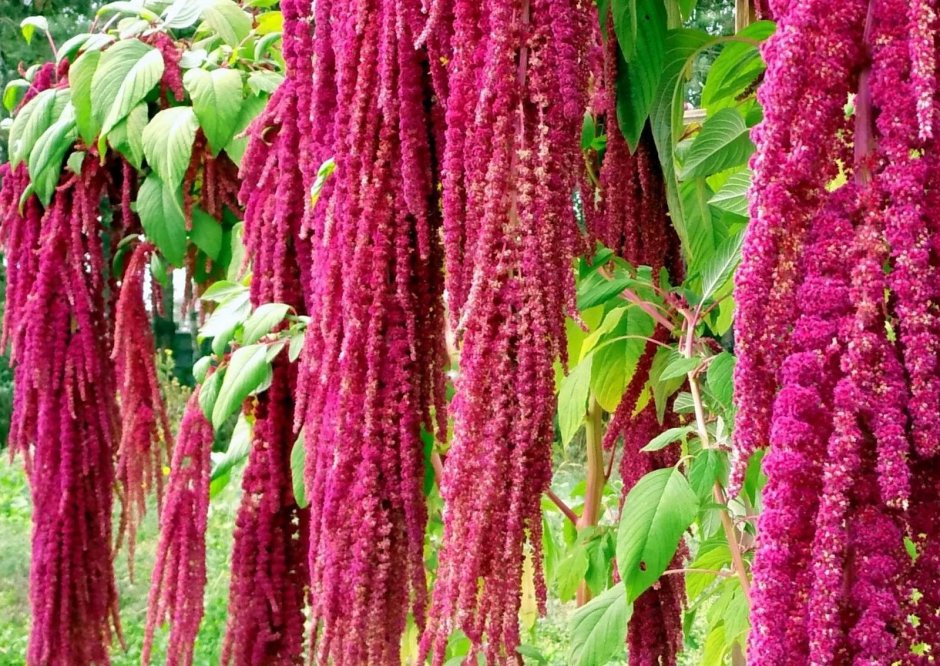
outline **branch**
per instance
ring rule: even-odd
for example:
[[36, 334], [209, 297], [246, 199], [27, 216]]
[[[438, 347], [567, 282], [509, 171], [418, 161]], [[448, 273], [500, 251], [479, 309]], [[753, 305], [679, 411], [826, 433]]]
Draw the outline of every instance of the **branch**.
[[545, 493], [546, 495], [561, 511], [574, 525], [577, 525], [579, 517], [568, 505], [549, 488]]

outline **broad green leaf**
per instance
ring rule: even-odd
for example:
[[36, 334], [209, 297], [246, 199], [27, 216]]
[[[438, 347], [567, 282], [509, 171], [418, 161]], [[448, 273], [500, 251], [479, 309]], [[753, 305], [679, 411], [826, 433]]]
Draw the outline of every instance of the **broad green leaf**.
[[754, 151], [754, 145], [749, 136], [749, 130], [744, 119], [736, 109], [726, 108], [718, 111], [704, 122], [701, 130], [694, 140], [686, 155], [679, 177], [685, 179], [704, 177], [745, 163]]
[[743, 230], [725, 241], [715, 252], [706, 264], [702, 266], [701, 273], [702, 284], [700, 294], [702, 301], [708, 300], [727, 283], [732, 276], [741, 259], [741, 248], [744, 234]]
[[[638, 15], [640, 11], [638, 6], [640, 0], [608, 0], [610, 4], [610, 11], [612, 12], [615, 35], [624, 59], [628, 62], [632, 61], [637, 49], [637, 44], [639, 33], [638, 25], [639, 19]], [[602, 27], [606, 30], [607, 25], [606, 12], [600, 13]]]
[[689, 230], [685, 220], [675, 167], [674, 145], [683, 131], [683, 115], [686, 97], [685, 86], [689, 73], [687, 65], [698, 51], [714, 39], [700, 31], [683, 29], [668, 31], [660, 83], [651, 105], [650, 118], [653, 135], [663, 172], [670, 217], [684, 248], [689, 248]]
[[701, 365], [703, 358], [696, 356], [690, 357], [686, 357], [679, 354], [675, 354], [663, 370], [659, 377], [660, 381], [672, 379], [684, 378], [688, 373], [693, 371]]
[[165, 185], [156, 174], [150, 173], [140, 187], [138, 193], [136, 208], [146, 235], [156, 246], [170, 263], [178, 267], [183, 265], [186, 248], [186, 226], [182, 204], [182, 195], [179, 186], [171, 188]]
[[95, 121], [101, 128], [102, 135], [107, 135], [115, 125], [126, 117], [135, 106], [144, 100], [159, 81], [164, 71], [164, 62], [160, 52], [135, 38], [118, 42], [103, 52], [92, 77], [91, 90], [91, 108]]
[[260, 70], [251, 73], [247, 80], [248, 88], [255, 94], [275, 92], [284, 80], [284, 76], [276, 72], [265, 70]]
[[214, 338], [224, 333], [231, 331], [246, 320], [251, 310], [248, 290], [227, 299], [216, 308], [204, 325], [200, 328], [199, 335], [200, 339]]
[[638, 362], [648, 343], [639, 337], [648, 337], [653, 333], [654, 325], [653, 320], [638, 307], [632, 306], [627, 308], [608, 333], [600, 338], [597, 350], [593, 354], [591, 380], [591, 389], [594, 393], [598, 402], [606, 411], [613, 413], [619, 403], [626, 388], [633, 376]]
[[146, 102], [142, 102], [133, 108], [126, 118], [117, 124], [107, 136], [108, 143], [119, 152], [138, 170], [142, 168], [144, 156], [143, 133], [148, 121], [148, 108]]
[[239, 414], [226, 452], [214, 462], [211, 477], [213, 481], [220, 478], [247, 458], [250, 452], [252, 437], [252, 427], [244, 414]]
[[159, 16], [145, 7], [143, 2], [120, 0], [122, 1], [113, 2], [106, 4], [99, 9], [96, 16], [100, 18], [109, 14], [122, 14], [134, 17], [138, 17], [148, 23], [159, 21]]
[[650, 382], [659, 423], [663, 423], [668, 400], [685, 382], [685, 376], [663, 381], [661, 377], [663, 371], [673, 358], [673, 350], [660, 347], [657, 351], [650, 370]]
[[184, 76], [184, 85], [192, 100], [193, 110], [205, 135], [215, 156], [228, 144], [235, 132], [243, 100], [243, 88], [241, 74], [238, 70], [225, 68], [208, 71], [201, 69], [189, 69]]
[[748, 169], [731, 175], [722, 187], [709, 199], [708, 203], [721, 210], [745, 217], [749, 217], [748, 200], [747, 195], [751, 185], [751, 174]]
[[198, 206], [194, 206], [192, 212], [192, 227], [190, 231], [190, 237], [193, 243], [212, 260], [217, 259], [221, 249], [223, 232], [220, 222], [214, 218]]
[[69, 100], [70, 95], [68, 89], [48, 89], [39, 93], [18, 111], [10, 129], [9, 138], [9, 151], [11, 168], [28, 158], [41, 135], [58, 119]]
[[193, 144], [198, 127], [198, 123], [192, 107], [180, 106], [162, 110], [153, 117], [143, 131], [143, 148], [148, 163], [167, 186], [178, 187], [182, 181], [190, 162]]
[[3, 92], [3, 104], [7, 111], [11, 114], [30, 86], [30, 83], [24, 79], [16, 79], [7, 83]]
[[592, 369], [592, 359], [588, 358], [577, 364], [562, 381], [559, 391], [558, 402], [558, 418], [562, 444], [569, 443], [580, 427], [583, 422], [586, 410], [586, 405], [590, 392], [590, 384]]
[[725, 630], [724, 626], [720, 624], [712, 628], [706, 638], [702, 655], [702, 662], [703, 666], [722, 666], [725, 662]]
[[557, 592], [561, 601], [568, 601], [574, 597], [589, 568], [589, 562], [586, 549], [583, 544], [577, 543], [569, 551], [566, 556], [559, 564], [556, 574]]
[[197, 383], [202, 383], [205, 379], [208, 372], [212, 364], [212, 356], [203, 356], [194, 363], [192, 370], [194, 378]]
[[623, 652], [627, 626], [633, 609], [627, 598], [623, 583], [618, 583], [574, 612], [570, 624], [571, 647], [567, 663], [573, 666], [605, 666], [611, 662], [615, 656]]
[[763, 41], [774, 32], [775, 26], [771, 21], [758, 21], [747, 26], [736, 36], [750, 41], [733, 41], [726, 43], [708, 71], [707, 77], [702, 93], [702, 106], [710, 111], [715, 111], [723, 106], [737, 103], [736, 99], [766, 69], [759, 51], [752, 41]]
[[69, 156], [66, 162], [67, 168], [75, 174], [80, 174], [83, 162], [86, 155], [86, 151], [74, 151]]
[[71, 98], [71, 102], [75, 109], [76, 121], [79, 133], [86, 145], [91, 146], [100, 128], [100, 124], [96, 121], [92, 111], [91, 97], [92, 81], [102, 55], [101, 51], [90, 51], [81, 55], [69, 68], [68, 74]]
[[642, 56], [630, 59], [627, 50], [623, 51], [624, 59], [619, 63], [617, 81], [617, 115], [619, 127], [631, 150], [635, 150], [646, 123], [663, 73], [666, 39], [666, 18], [664, 6], [661, 0], [628, 0], [628, 4], [633, 5], [636, 13], [636, 52]]
[[622, 293], [626, 289], [635, 285], [637, 280], [620, 272], [609, 279], [598, 272], [594, 272], [585, 279], [580, 280], [578, 285], [577, 304], [579, 311], [583, 311], [595, 306], [603, 304]]
[[689, 469], [689, 485], [703, 503], [710, 501], [713, 495], [713, 488], [721, 473], [726, 461], [722, 452], [714, 448], [701, 450], [694, 458]]
[[255, 61], [261, 61], [266, 55], [269, 49], [277, 43], [282, 37], [281, 32], [273, 32], [266, 34], [255, 43], [254, 57]]
[[234, 296], [247, 294], [249, 290], [245, 285], [238, 283], [225, 280], [221, 280], [214, 283], [202, 294], [201, 299], [205, 301], [222, 302]]
[[669, 564], [684, 533], [698, 513], [698, 499], [681, 472], [676, 468], [658, 469], [642, 477], [629, 493], [625, 501], [618, 532], [617, 555], [618, 567], [626, 588], [628, 598], [631, 602], [658, 580]]
[[284, 21], [282, 12], [276, 10], [262, 13], [256, 16], [255, 21], [255, 32], [259, 35], [265, 35], [276, 32], [282, 32]]
[[729, 412], [733, 410], [733, 373], [736, 359], [734, 355], [723, 351], [710, 362], [706, 376], [707, 386], [710, 393], [719, 403], [723, 409]]
[[686, 435], [695, 431], [694, 427], [690, 426], [676, 427], [670, 428], [656, 436], [645, 446], [640, 450], [644, 452], [651, 452], [658, 451], [675, 442], [686, 437]]
[[[727, 565], [731, 564], [731, 553], [727, 545], [723, 543], [710, 544], [706, 550], [705, 544], [694, 561], [689, 565], [689, 569], [709, 570], [720, 571]], [[694, 571], [686, 574], [686, 589], [689, 600], [694, 601], [717, 579], [717, 574], [707, 573], [700, 571]]]
[[306, 499], [304, 478], [305, 458], [304, 434], [302, 428], [292, 447], [290, 458], [292, 485], [295, 502], [299, 508], [304, 509], [309, 503]]
[[175, 0], [167, 8], [163, 15], [163, 24], [165, 28], [176, 29], [188, 28], [195, 24], [202, 13], [202, 2], [195, 0]]
[[252, 18], [232, 0], [211, 0], [203, 9], [202, 18], [222, 39], [229, 46], [236, 47], [248, 35], [252, 27]]
[[225, 368], [218, 368], [215, 372], [210, 375], [202, 384], [199, 389], [199, 403], [204, 415], [206, 419], [211, 421], [211, 417], [218, 395], [225, 372]]
[[238, 348], [231, 355], [219, 393], [212, 412], [212, 425], [217, 429], [233, 414], [239, 411], [244, 400], [263, 383], [270, 369], [270, 365], [266, 358], [266, 345], [255, 344]]
[[37, 30], [45, 34], [49, 34], [49, 28], [47, 19], [43, 16], [30, 16], [23, 19], [20, 24], [21, 32], [27, 43], [31, 43], [32, 38]]
[[242, 343], [248, 345], [256, 342], [272, 331], [275, 326], [281, 322], [290, 310], [290, 306], [282, 303], [266, 303], [259, 306], [251, 315], [245, 323], [243, 328]]
[[680, 183], [680, 197], [688, 233], [688, 241], [682, 248], [688, 260], [689, 272], [694, 272], [709, 257], [713, 254], [715, 249], [725, 236], [716, 211], [708, 205], [712, 193], [704, 178], [698, 178]]
[[288, 358], [291, 363], [295, 362], [299, 358], [303, 348], [305, 337], [304, 332], [296, 332], [291, 335], [288, 352]]
[[59, 118], [39, 137], [29, 155], [28, 168], [32, 185], [35, 193], [44, 206], [48, 206], [60, 179], [64, 158], [77, 137], [74, 113], [71, 104], [67, 104]]
[[264, 110], [268, 97], [264, 95], [249, 95], [243, 102], [237, 122], [235, 126], [234, 135], [224, 149], [226, 153], [235, 163], [239, 164], [246, 148], [248, 139], [243, 134], [257, 115]]

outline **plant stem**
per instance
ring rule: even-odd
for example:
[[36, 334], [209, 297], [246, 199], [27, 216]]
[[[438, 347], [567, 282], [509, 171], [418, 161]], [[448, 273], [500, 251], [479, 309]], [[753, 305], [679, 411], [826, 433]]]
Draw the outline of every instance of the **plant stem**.
[[[588, 407], [585, 431], [587, 454], [586, 470], [587, 474], [584, 507], [576, 525], [579, 529], [597, 525], [605, 481], [605, 468], [602, 444], [601, 409], [595, 397], [591, 396]], [[585, 604], [592, 597], [586, 581], [582, 581], [577, 592], [576, 600], [579, 607]]]
[[550, 489], [545, 491], [546, 496], [551, 500], [574, 525], [577, 525], [579, 518], [577, 514], [556, 494]]
[[[736, 528], [733, 524], [725, 495], [720, 481], [716, 480], [713, 489], [713, 495], [716, 502], [723, 507], [720, 511], [720, 518], [732, 557], [733, 566], [741, 584], [742, 589], [750, 606], [750, 583], [738, 540]], [[692, 369], [687, 375], [695, 413], [698, 435], [704, 449], [712, 448], [707, 430], [703, 403], [699, 389], [696, 370]], [[690, 359], [693, 353], [694, 333], [697, 322], [696, 314], [692, 314], [686, 321], [686, 334], [680, 349], [683, 356]]]

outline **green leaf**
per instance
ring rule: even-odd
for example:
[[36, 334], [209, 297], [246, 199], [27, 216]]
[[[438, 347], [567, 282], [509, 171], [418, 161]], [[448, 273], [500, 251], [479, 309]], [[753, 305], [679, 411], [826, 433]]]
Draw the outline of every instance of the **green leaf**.
[[639, 337], [647, 337], [652, 334], [654, 326], [653, 320], [637, 306], [628, 306], [617, 320], [608, 333], [600, 337], [600, 344], [593, 354], [591, 381], [591, 390], [595, 393], [598, 403], [607, 411], [613, 414], [622, 397], [623, 393], [633, 376], [638, 362], [646, 347], [647, 342]]
[[688, 272], [693, 273], [706, 258], [713, 254], [716, 246], [724, 239], [723, 229], [714, 209], [709, 206], [708, 201], [712, 194], [704, 177], [680, 183], [680, 198], [688, 234], [687, 244], [683, 244], [683, 251], [688, 260]]
[[618, 583], [574, 612], [570, 624], [571, 647], [567, 663], [573, 666], [607, 666], [617, 654], [622, 653], [626, 636], [626, 628], [632, 614], [632, 604], [628, 603], [623, 583]]
[[281, 11], [274, 10], [258, 14], [255, 19], [256, 26], [254, 31], [259, 35], [265, 35], [282, 31], [284, 23], [283, 15]]
[[79, 133], [86, 145], [92, 145], [100, 127], [96, 121], [92, 112], [91, 95], [93, 77], [102, 55], [101, 51], [90, 51], [81, 55], [69, 68], [68, 75], [72, 105], [75, 109], [76, 121]]
[[557, 591], [559, 598], [563, 601], [567, 601], [573, 598], [580, 584], [584, 579], [589, 567], [589, 562], [586, 550], [581, 543], [576, 543], [563, 560], [559, 563], [556, 574]]
[[673, 357], [673, 350], [660, 347], [657, 351], [650, 370], [650, 383], [656, 408], [658, 421], [662, 423], [664, 418], [668, 400], [685, 382], [686, 378], [684, 376], [667, 380], [661, 380], [662, 373]]
[[116, 125], [107, 136], [108, 143], [119, 152], [139, 171], [142, 167], [144, 156], [143, 133], [148, 121], [148, 108], [146, 102], [142, 102], [131, 110], [127, 117]]
[[252, 27], [252, 18], [231, 0], [214, 0], [204, 7], [202, 14], [203, 19], [222, 39], [229, 46], [236, 47], [248, 35]]
[[303, 331], [293, 333], [290, 339], [288, 354], [289, 361], [293, 363], [298, 359], [303, 349], [305, 335]]
[[272, 331], [275, 326], [281, 322], [290, 310], [290, 306], [282, 303], [266, 303], [261, 305], [253, 312], [244, 325], [242, 339], [242, 343], [247, 345], [256, 342]]
[[215, 338], [223, 334], [230, 333], [239, 325], [243, 323], [251, 313], [249, 294], [247, 290], [242, 293], [230, 297], [218, 306], [206, 322], [200, 329], [199, 334], [200, 339]]
[[72, 146], [77, 136], [75, 124], [74, 111], [71, 105], [67, 104], [59, 119], [54, 123], [39, 137], [29, 155], [28, 168], [32, 185], [35, 193], [44, 206], [48, 206], [60, 178], [65, 155]]
[[730, 176], [723, 186], [709, 199], [708, 203], [721, 210], [745, 217], [749, 217], [748, 199], [747, 195], [751, 185], [751, 173], [748, 169]]
[[634, 6], [636, 14], [636, 52], [642, 56], [631, 60], [626, 49], [622, 49], [624, 58], [618, 64], [617, 89], [617, 115], [619, 127], [631, 150], [635, 150], [646, 123], [663, 73], [666, 39], [666, 18], [664, 5], [661, 0], [631, 0], [627, 3]]
[[743, 242], [744, 230], [730, 237], [716, 249], [715, 253], [702, 268], [701, 273], [702, 282], [701, 289], [701, 298], [703, 302], [710, 298], [725, 285], [732, 276], [741, 259], [741, 247]]
[[688, 434], [695, 431], [694, 427], [690, 426], [676, 427], [670, 428], [655, 437], [645, 446], [640, 450], [644, 452], [652, 452], [661, 450], [670, 444], [684, 438]]
[[11, 114], [30, 86], [30, 83], [24, 79], [16, 79], [7, 83], [4, 88], [3, 97], [3, 104], [7, 111]]
[[774, 32], [775, 26], [772, 21], [759, 21], [749, 25], [736, 35], [749, 41], [732, 41], [727, 43], [709, 68], [707, 78], [702, 93], [702, 106], [711, 111], [716, 110], [727, 104], [734, 104], [742, 92], [749, 87], [766, 68], [758, 49], [752, 42], [765, 40]]
[[618, 532], [617, 561], [620, 573], [631, 602], [657, 581], [667, 567], [674, 554], [682, 536], [698, 512], [698, 499], [685, 478], [677, 468], [667, 468], [654, 471], [642, 477], [629, 493], [625, 501]]
[[231, 355], [222, 384], [212, 412], [212, 425], [217, 429], [233, 414], [240, 410], [243, 402], [265, 379], [270, 369], [270, 365], [266, 358], [266, 346], [257, 344], [240, 347]]
[[225, 368], [219, 368], [204, 381], [199, 390], [199, 403], [204, 415], [207, 420], [211, 420], [211, 415], [214, 408], [225, 372]]
[[[615, 33], [622, 55], [627, 62], [632, 60], [637, 50], [639, 13], [638, 4], [640, 0], [609, 0], [613, 19]], [[606, 12], [600, 12], [601, 26], [605, 30], [607, 26]]]
[[252, 436], [252, 427], [244, 414], [239, 414], [226, 451], [214, 464], [210, 478], [214, 481], [224, 475], [247, 458], [250, 452]]
[[194, 363], [192, 371], [195, 379], [197, 383], [201, 383], [205, 381], [206, 376], [212, 364], [212, 356], [203, 356]]
[[255, 43], [254, 57], [255, 61], [261, 61], [266, 55], [269, 49], [275, 45], [282, 37], [281, 32], [273, 32], [266, 34]]
[[83, 151], [74, 151], [69, 156], [66, 162], [67, 168], [75, 174], [80, 174], [83, 162], [87, 154]]
[[689, 248], [689, 229], [685, 219], [675, 167], [674, 145], [683, 131], [683, 115], [686, 97], [685, 84], [689, 75], [687, 64], [697, 52], [714, 39], [700, 30], [669, 30], [666, 37], [666, 45], [660, 84], [654, 97], [650, 113], [651, 126], [665, 181], [670, 218], [680, 238], [683, 248]]
[[49, 35], [49, 26], [46, 18], [42, 16], [29, 16], [22, 20], [20, 24], [21, 32], [27, 43], [31, 43], [32, 38], [36, 30]]
[[740, 112], [732, 108], [726, 108], [718, 111], [704, 122], [701, 130], [694, 140], [685, 157], [684, 163], [679, 175], [682, 180], [707, 176], [745, 163], [754, 151], [754, 145], [749, 136], [749, 130]]
[[589, 358], [584, 360], [574, 367], [562, 381], [559, 389], [558, 404], [558, 418], [562, 444], [567, 445], [580, 428], [585, 416], [587, 399], [590, 393], [590, 385], [592, 366], [592, 362]]
[[662, 372], [659, 378], [661, 381], [686, 377], [688, 373], [693, 371], [701, 365], [703, 358], [695, 356], [690, 358], [676, 353]]
[[163, 24], [165, 28], [174, 29], [181, 29], [188, 28], [195, 24], [202, 13], [202, 3], [192, 0], [175, 0], [167, 8], [163, 15]]
[[136, 39], [129, 39], [118, 42], [103, 52], [92, 77], [91, 90], [91, 104], [92, 114], [96, 122], [101, 128], [101, 135], [105, 137], [110, 130], [127, 116], [136, 105], [142, 102], [159, 81], [164, 71], [164, 62], [160, 52]]
[[247, 80], [248, 88], [255, 94], [275, 92], [284, 80], [284, 76], [276, 72], [265, 70], [260, 70], [251, 73]]
[[202, 294], [201, 299], [205, 301], [221, 302], [238, 295], [244, 295], [248, 293], [249, 289], [243, 284], [225, 280], [221, 280], [214, 283]]
[[717, 449], [709, 448], [701, 451], [693, 460], [689, 469], [689, 484], [701, 502], [708, 502], [712, 498], [714, 485], [722, 469], [723, 462], [721, 453]]
[[58, 119], [69, 100], [70, 95], [68, 89], [47, 89], [39, 93], [19, 110], [10, 129], [9, 142], [10, 166], [14, 167], [28, 158], [40, 136]]
[[166, 186], [156, 174], [150, 173], [139, 188], [136, 208], [146, 235], [157, 247], [170, 263], [178, 267], [183, 265], [186, 249], [186, 226], [182, 204], [182, 195], [179, 186], [171, 188]]
[[123, 1], [111, 2], [101, 7], [95, 15], [99, 18], [111, 13], [123, 14], [134, 17], [138, 17], [147, 22], [155, 22], [159, 20], [159, 16], [145, 7], [143, 2], [131, 1], [121, 0]]
[[237, 70], [225, 68], [209, 72], [202, 69], [191, 69], [186, 72], [183, 79], [184, 85], [192, 100], [193, 110], [205, 135], [215, 156], [228, 144], [235, 132], [243, 101], [243, 87], [241, 73]]
[[309, 503], [306, 499], [304, 478], [305, 456], [304, 433], [302, 428], [291, 449], [290, 462], [291, 467], [292, 485], [295, 502], [300, 509], [306, 508]]
[[[704, 545], [695, 560], [689, 565], [689, 569], [709, 570], [720, 571], [727, 565], [731, 564], [731, 554], [727, 544], [719, 543], [707, 549]], [[686, 574], [686, 589], [688, 598], [693, 601], [702, 594], [717, 577], [717, 574], [707, 573], [697, 571]]]
[[220, 222], [199, 207], [194, 205], [192, 212], [192, 227], [190, 233], [190, 237], [193, 243], [211, 259], [216, 260], [221, 252], [223, 231]]
[[236, 164], [240, 164], [241, 158], [247, 146], [247, 137], [241, 136], [251, 123], [264, 108], [268, 99], [266, 95], [251, 95], [246, 98], [242, 105], [238, 120], [236, 124], [233, 137], [226, 146], [224, 150]]
[[193, 144], [198, 127], [198, 123], [192, 107], [182, 106], [165, 109], [156, 114], [143, 131], [143, 148], [148, 163], [167, 186], [176, 187], [180, 185], [189, 165]]
[[603, 304], [622, 293], [626, 289], [636, 284], [636, 280], [628, 275], [620, 273], [609, 279], [598, 272], [594, 272], [585, 279], [580, 280], [578, 285], [577, 304], [579, 311], [583, 311], [595, 306]]
[[681, 14], [683, 20], [686, 21], [690, 19], [697, 3], [697, 0], [678, 0], [678, 3]]
[[710, 392], [724, 409], [729, 412], [733, 410], [733, 373], [736, 360], [735, 356], [723, 350], [710, 362], [706, 376], [707, 385]]

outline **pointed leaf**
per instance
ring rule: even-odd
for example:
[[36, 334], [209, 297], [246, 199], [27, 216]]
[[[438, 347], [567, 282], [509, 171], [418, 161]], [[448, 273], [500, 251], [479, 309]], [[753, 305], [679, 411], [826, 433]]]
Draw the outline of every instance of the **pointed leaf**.
[[233, 414], [239, 411], [244, 400], [263, 383], [270, 369], [270, 365], [266, 358], [266, 345], [250, 345], [236, 349], [231, 355], [219, 393], [212, 412], [212, 425], [217, 429]]
[[701, 292], [701, 297], [703, 301], [710, 298], [727, 283], [732, 276], [741, 259], [741, 248], [745, 231], [741, 231], [727, 239], [722, 245], [717, 248], [714, 254], [702, 268], [701, 275], [702, 279]]
[[183, 265], [186, 248], [186, 227], [182, 204], [182, 194], [179, 187], [168, 188], [157, 175], [152, 173], [143, 182], [138, 192], [136, 211], [141, 220], [146, 236], [152, 241], [170, 263], [178, 267]]
[[636, 149], [641, 134], [646, 124], [663, 71], [666, 40], [666, 15], [662, 0], [631, 0], [630, 4], [635, 4], [637, 26], [636, 51], [643, 56], [630, 59], [623, 50], [625, 59], [619, 63], [617, 81], [617, 116], [620, 129], [632, 150]]
[[611, 662], [615, 656], [622, 653], [625, 641], [627, 625], [632, 614], [632, 604], [628, 603], [623, 583], [619, 583], [575, 611], [570, 622], [571, 648], [567, 663], [573, 666], [605, 666]]
[[590, 385], [592, 360], [588, 358], [576, 365], [563, 380], [559, 389], [558, 408], [559, 427], [561, 432], [561, 442], [566, 445], [578, 431], [584, 419], [587, 400], [590, 393]]
[[688, 179], [706, 176], [746, 163], [755, 148], [749, 136], [749, 130], [742, 116], [736, 109], [727, 108], [720, 110], [706, 120], [687, 153], [680, 174], [680, 179]]
[[164, 62], [160, 52], [136, 39], [130, 39], [117, 42], [103, 52], [93, 75], [91, 87], [91, 107], [94, 118], [101, 128], [101, 132], [104, 136], [119, 122], [125, 118], [136, 105], [142, 102], [159, 81], [164, 71]]
[[204, 132], [214, 155], [216, 155], [228, 144], [235, 132], [243, 101], [243, 87], [241, 73], [233, 69], [217, 69], [210, 72], [202, 69], [191, 69], [184, 74], [184, 85], [192, 100], [193, 108], [200, 125]]
[[203, 9], [202, 18], [222, 39], [229, 46], [236, 47], [250, 32], [252, 25], [252, 18], [231, 0], [211, 0]]
[[196, 117], [191, 107], [182, 106], [165, 109], [156, 114], [143, 131], [143, 148], [148, 163], [167, 186], [176, 187], [180, 185], [188, 167], [192, 153], [192, 148], [198, 126]]
[[751, 173], [748, 169], [731, 175], [719, 191], [710, 198], [708, 203], [717, 208], [747, 218], [749, 214], [747, 195], [751, 185]]
[[192, 213], [192, 228], [190, 232], [190, 237], [194, 244], [208, 256], [213, 261], [217, 259], [221, 250], [223, 233], [221, 223], [198, 206], [194, 206]]
[[628, 600], [633, 601], [660, 578], [671, 560], [682, 536], [698, 512], [698, 499], [685, 478], [677, 468], [666, 468], [654, 471], [641, 478], [629, 493], [625, 501], [618, 533], [617, 560], [619, 570], [626, 587]]
[[683, 439], [687, 435], [695, 430], [692, 426], [677, 427], [670, 428], [652, 439], [648, 444], [640, 450], [644, 452], [651, 452], [658, 451], [678, 440]]
[[276, 325], [282, 321], [290, 309], [288, 305], [281, 303], [265, 303], [258, 307], [251, 315], [245, 323], [243, 328], [242, 343], [247, 345], [252, 344], [271, 332]]
[[29, 156], [28, 168], [34, 191], [44, 206], [48, 206], [60, 178], [65, 155], [73, 145], [77, 135], [73, 107], [67, 104], [59, 119], [48, 128], [37, 140]]

